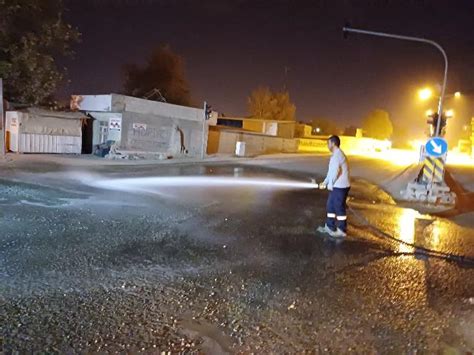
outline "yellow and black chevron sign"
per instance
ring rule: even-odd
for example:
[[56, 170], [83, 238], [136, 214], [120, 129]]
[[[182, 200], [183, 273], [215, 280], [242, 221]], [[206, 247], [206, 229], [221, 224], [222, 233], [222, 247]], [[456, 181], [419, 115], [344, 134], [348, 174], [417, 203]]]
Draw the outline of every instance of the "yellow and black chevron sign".
[[423, 181], [428, 183], [433, 182], [444, 182], [444, 175], [445, 157], [432, 157], [426, 156], [424, 161], [423, 174]]

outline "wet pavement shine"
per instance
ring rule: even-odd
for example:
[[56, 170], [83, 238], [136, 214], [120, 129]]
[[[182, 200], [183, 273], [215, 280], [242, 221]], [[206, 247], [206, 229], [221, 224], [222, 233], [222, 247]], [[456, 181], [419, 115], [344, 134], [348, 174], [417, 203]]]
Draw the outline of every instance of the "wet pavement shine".
[[[198, 186], [153, 188], [146, 191], [126, 191], [94, 187], [84, 181], [157, 176], [224, 176], [292, 179], [307, 183], [310, 177], [265, 168], [234, 165], [193, 165], [167, 166], [98, 167], [85, 173], [57, 167], [31, 166], [26, 169], [2, 171], [0, 183], [0, 261], [1, 345], [5, 352], [134, 352], [271, 353], [399, 353], [468, 352], [474, 349], [474, 236], [473, 229], [397, 206], [388, 195], [363, 181], [355, 181], [350, 198], [349, 235], [345, 241], [337, 244], [316, 233], [314, 228], [324, 220], [327, 192], [318, 190], [243, 186], [226, 187]], [[410, 244], [440, 252], [428, 257]], [[386, 235], [401, 239], [405, 244], [389, 239]]]

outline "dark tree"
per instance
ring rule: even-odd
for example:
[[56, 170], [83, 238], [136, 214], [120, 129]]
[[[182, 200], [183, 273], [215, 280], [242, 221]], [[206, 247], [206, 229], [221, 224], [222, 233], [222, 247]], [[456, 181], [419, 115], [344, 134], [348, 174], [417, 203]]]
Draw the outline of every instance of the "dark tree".
[[251, 117], [261, 119], [294, 121], [295, 119], [296, 106], [291, 102], [289, 94], [287, 91], [281, 92], [273, 92], [267, 87], [260, 87], [253, 91], [248, 99], [248, 108]]
[[379, 109], [375, 109], [364, 118], [363, 123], [363, 127], [364, 135], [374, 138], [379, 139], [389, 139], [393, 132], [393, 126], [389, 115], [386, 111]]
[[344, 136], [356, 136], [357, 131], [357, 127], [352, 125], [345, 127], [343, 133]]
[[128, 64], [124, 66], [125, 76], [124, 89], [126, 94], [133, 96], [150, 98], [158, 93], [157, 99], [171, 103], [181, 105], [190, 105], [191, 101], [189, 84], [185, 76], [184, 62], [181, 56], [177, 55], [169, 46], [163, 46], [154, 50], [149, 58], [147, 63], [143, 68], [135, 64]]
[[0, 75], [4, 80], [5, 95], [8, 100], [21, 103], [32, 104], [39, 104], [48, 102], [52, 97], [65, 74], [66, 68], [58, 68], [56, 61], [59, 57], [73, 54], [71, 46], [79, 41], [80, 33], [64, 21], [62, 16], [64, 9], [62, 0], [0, 0]]

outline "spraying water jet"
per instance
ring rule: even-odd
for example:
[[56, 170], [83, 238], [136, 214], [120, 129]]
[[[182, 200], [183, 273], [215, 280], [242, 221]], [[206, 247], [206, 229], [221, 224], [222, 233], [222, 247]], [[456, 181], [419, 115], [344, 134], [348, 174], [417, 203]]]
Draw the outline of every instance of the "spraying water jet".
[[227, 176], [167, 176], [165, 177], [150, 177], [110, 179], [89, 181], [89, 185], [100, 188], [112, 190], [129, 191], [138, 191], [151, 188], [181, 188], [214, 187], [231, 188], [242, 187], [268, 189], [316, 189], [320, 186], [313, 180], [308, 182], [286, 179], [260, 178], [233, 177]]

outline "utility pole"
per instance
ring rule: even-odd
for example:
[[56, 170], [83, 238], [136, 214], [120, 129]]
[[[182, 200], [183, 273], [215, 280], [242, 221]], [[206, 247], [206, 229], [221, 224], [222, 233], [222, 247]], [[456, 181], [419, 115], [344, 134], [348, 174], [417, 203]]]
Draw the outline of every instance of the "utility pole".
[[284, 68], [284, 84], [283, 89], [285, 92], [288, 91], [288, 73], [290, 69], [289, 67], [285, 65]]
[[202, 120], [203, 118], [202, 129], [202, 133], [201, 146], [202, 144], [201, 151], [201, 159], [203, 159], [205, 158], [206, 150], [206, 146], [205, 131], [206, 127], [207, 109], [207, 103], [208, 102], [204, 101], [203, 108], [203, 115]]
[[[442, 117], [442, 114], [445, 92], [447, 82], [448, 66], [448, 59], [445, 51], [442, 46], [435, 41], [419, 37], [407, 36], [367, 30], [352, 28], [346, 25], [343, 29], [344, 36], [347, 36], [347, 33], [354, 33], [373, 36], [383, 37], [401, 40], [409, 41], [420, 42], [432, 45], [440, 51], [444, 59], [445, 66], [444, 71], [444, 75], [442, 87], [441, 94], [439, 98], [438, 109], [438, 117]], [[435, 136], [440, 136], [440, 120], [438, 120]]]
[[6, 156], [6, 123], [4, 110], [3, 97], [3, 80], [4, 79], [0, 78], [0, 117], [2, 124], [2, 133], [3, 137], [2, 152], [2, 156]]
[[[447, 149], [447, 142], [440, 138], [442, 131], [441, 122], [444, 116], [443, 111], [443, 105], [447, 81], [448, 67], [448, 59], [445, 51], [441, 45], [434, 41], [425, 38], [401, 35], [353, 28], [347, 25], [343, 27], [343, 33], [345, 38], [350, 33], [389, 38], [407, 41], [426, 43], [435, 47], [441, 52], [444, 60], [444, 75], [441, 93], [439, 100], [436, 126], [433, 138], [426, 143], [427, 151], [430, 144], [436, 148], [436, 155], [432, 152], [428, 152], [424, 158], [423, 163], [423, 167], [418, 178], [408, 184], [407, 189], [402, 193], [406, 199], [411, 200], [434, 203], [454, 204], [455, 200], [455, 195], [445, 183], [444, 178]], [[444, 153], [439, 153], [437, 150], [442, 148], [444, 147]]]

